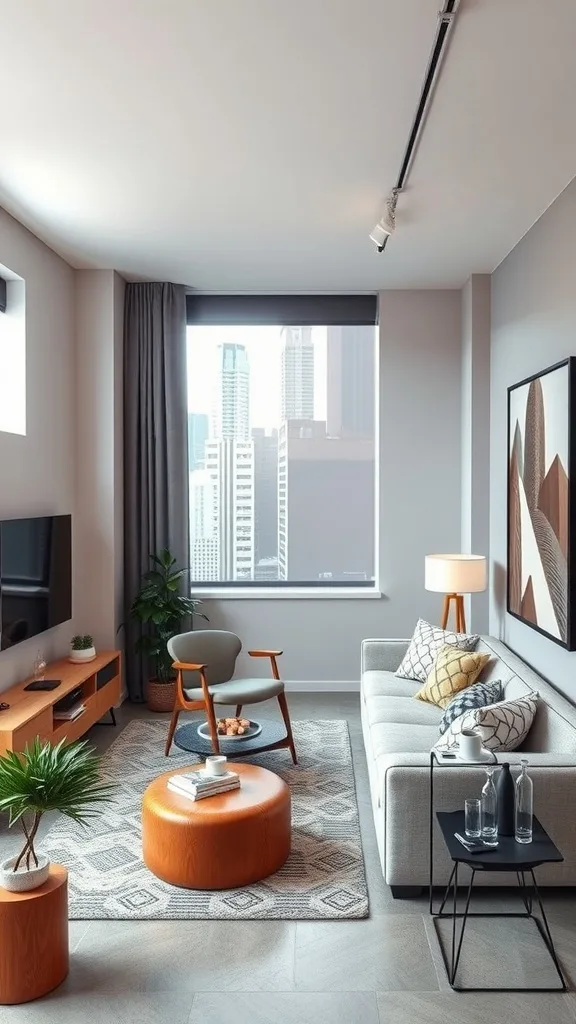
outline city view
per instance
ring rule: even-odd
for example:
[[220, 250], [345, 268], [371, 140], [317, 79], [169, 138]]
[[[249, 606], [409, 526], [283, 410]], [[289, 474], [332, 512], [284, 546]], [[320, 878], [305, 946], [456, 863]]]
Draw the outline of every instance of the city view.
[[375, 449], [375, 328], [371, 326], [318, 327], [274, 326], [227, 327], [197, 326], [187, 328], [191, 580], [197, 583], [243, 582], [325, 584], [360, 583], [374, 579]]

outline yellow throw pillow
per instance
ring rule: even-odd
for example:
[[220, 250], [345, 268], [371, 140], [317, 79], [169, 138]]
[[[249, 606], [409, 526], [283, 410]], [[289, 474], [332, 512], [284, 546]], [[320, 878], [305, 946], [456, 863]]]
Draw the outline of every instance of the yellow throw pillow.
[[440, 651], [424, 685], [415, 695], [416, 699], [435, 704], [444, 709], [457, 693], [476, 682], [479, 675], [490, 658], [489, 654], [471, 651], [466, 651], [454, 646], [444, 646]]

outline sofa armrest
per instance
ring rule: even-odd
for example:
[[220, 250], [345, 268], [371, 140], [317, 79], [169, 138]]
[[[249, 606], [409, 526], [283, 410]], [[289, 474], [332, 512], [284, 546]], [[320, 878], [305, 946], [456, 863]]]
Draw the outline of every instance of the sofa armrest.
[[395, 672], [401, 663], [409, 645], [410, 640], [402, 639], [363, 639], [361, 647], [361, 672], [374, 671], [386, 671]]

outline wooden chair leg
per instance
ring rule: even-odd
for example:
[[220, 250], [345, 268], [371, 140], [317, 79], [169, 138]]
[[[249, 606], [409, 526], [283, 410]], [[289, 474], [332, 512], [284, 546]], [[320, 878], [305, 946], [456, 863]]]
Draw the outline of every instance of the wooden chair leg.
[[289, 743], [289, 747], [294, 764], [297, 765], [297, 759], [289, 711], [284, 691], [278, 695], [278, 700], [283, 719], [286, 727]]
[[173, 738], [177, 724], [180, 712], [179, 708], [175, 706], [172, 716], [169, 728], [165, 749], [165, 756], [168, 756], [171, 748]]
[[242, 712], [242, 709], [243, 705], [237, 705], [236, 710], [236, 717], [240, 717]]
[[216, 718], [214, 710], [214, 706], [212, 701], [207, 701], [205, 705], [211, 738], [213, 753], [218, 755], [220, 752]]

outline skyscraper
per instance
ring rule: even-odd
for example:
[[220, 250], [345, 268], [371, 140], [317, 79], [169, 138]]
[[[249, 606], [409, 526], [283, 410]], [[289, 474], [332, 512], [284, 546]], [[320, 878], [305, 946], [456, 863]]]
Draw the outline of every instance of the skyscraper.
[[279, 432], [278, 465], [278, 579], [299, 582], [322, 580], [333, 581], [373, 579], [375, 562], [374, 517], [374, 440], [362, 437], [337, 438], [327, 436], [325, 421], [291, 421], [282, 424]]
[[250, 421], [249, 396], [249, 362], [245, 347], [238, 344], [225, 343], [219, 347], [219, 370], [214, 407], [213, 437], [218, 440], [248, 441]]
[[372, 326], [329, 326], [327, 330], [327, 434], [332, 437], [358, 437], [373, 438], [375, 425], [375, 332]]
[[258, 563], [265, 560], [266, 564], [260, 569], [268, 579], [273, 578], [272, 573], [273, 562], [277, 559], [278, 547], [278, 483], [277, 479], [278, 457], [278, 431], [274, 430], [268, 436], [263, 428], [256, 428], [251, 431], [254, 451], [254, 526], [255, 578], [259, 578]]
[[192, 471], [203, 468], [205, 455], [204, 450], [204, 446], [209, 434], [209, 418], [207, 414], [190, 412], [188, 414], [188, 438], [189, 470]]
[[219, 580], [220, 545], [218, 527], [218, 518], [217, 495], [215, 483], [209, 471], [205, 469], [195, 469], [189, 473], [190, 533], [190, 560], [192, 581], [201, 582], [212, 582]]
[[286, 326], [282, 330], [281, 385], [282, 406], [281, 411], [282, 421], [293, 419], [313, 419], [314, 413], [314, 349], [310, 327], [296, 327]]
[[254, 477], [253, 444], [249, 441], [211, 440], [206, 443], [206, 469], [216, 496], [215, 522], [218, 540], [218, 581], [226, 582], [231, 580], [252, 579], [254, 568]]

